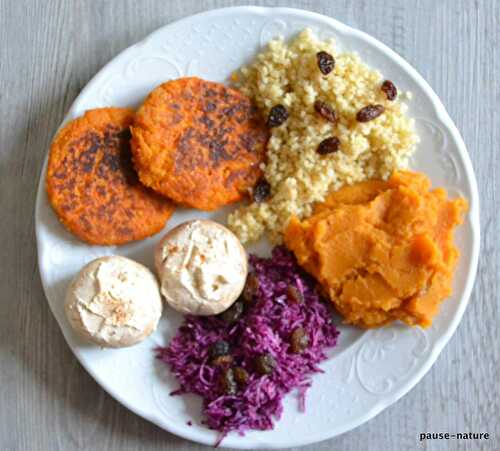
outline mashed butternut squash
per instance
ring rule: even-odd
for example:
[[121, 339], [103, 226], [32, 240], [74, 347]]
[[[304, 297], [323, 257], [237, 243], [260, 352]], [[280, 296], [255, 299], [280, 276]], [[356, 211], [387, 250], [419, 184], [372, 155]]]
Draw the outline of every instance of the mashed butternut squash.
[[285, 231], [284, 242], [295, 254], [300, 264], [317, 279], [346, 322], [366, 328], [377, 327], [398, 319], [410, 325], [429, 326], [442, 301], [451, 294], [451, 282], [459, 253], [453, 242], [453, 228], [462, 222], [468, 203], [463, 199], [448, 200], [445, 189], [439, 188], [430, 191], [430, 181], [424, 174], [409, 172], [396, 172], [388, 181], [372, 180], [345, 187], [333, 193], [322, 203], [317, 205], [312, 216], [302, 222], [293, 217]]

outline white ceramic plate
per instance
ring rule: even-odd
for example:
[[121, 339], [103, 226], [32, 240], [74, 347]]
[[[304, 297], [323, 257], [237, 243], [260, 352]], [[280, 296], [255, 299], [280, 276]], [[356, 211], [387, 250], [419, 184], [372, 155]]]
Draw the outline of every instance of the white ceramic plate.
[[[456, 240], [462, 254], [454, 281], [454, 294], [443, 306], [432, 327], [426, 330], [395, 325], [374, 331], [362, 332], [353, 328], [341, 327], [340, 344], [322, 366], [326, 373], [314, 376], [313, 385], [308, 393], [306, 414], [298, 412], [296, 397], [292, 394], [286, 398], [284, 415], [272, 431], [249, 433], [243, 437], [231, 433], [221, 446], [252, 449], [297, 446], [317, 442], [345, 432], [367, 421], [409, 391], [429, 369], [457, 327], [469, 299], [476, 271], [479, 248], [479, 207], [476, 181], [465, 146], [456, 128], [435, 93], [414, 69], [398, 55], [373, 38], [325, 16], [300, 10], [250, 7], [238, 7], [207, 12], [167, 25], [118, 55], [95, 76], [76, 99], [66, 117], [66, 121], [81, 115], [87, 109], [106, 106], [137, 106], [151, 89], [168, 79], [191, 75], [222, 82], [243, 63], [249, 61], [262, 46], [279, 34], [289, 37], [309, 26], [322, 37], [335, 37], [340, 51], [357, 51], [365, 62], [378, 69], [401, 89], [413, 92], [409, 114], [415, 118], [422, 139], [411, 167], [429, 174], [434, 184], [446, 187], [453, 196], [462, 195], [470, 201], [470, 209], [463, 226], [458, 229]], [[170, 309], [165, 311], [159, 330], [143, 343], [133, 348], [120, 350], [103, 350], [86, 345], [72, 333], [63, 312], [64, 292], [71, 277], [87, 262], [101, 255], [120, 254], [136, 259], [152, 267], [154, 246], [160, 236], [122, 247], [93, 247], [85, 245], [66, 232], [58, 222], [48, 203], [44, 189], [45, 166], [40, 181], [36, 210], [36, 228], [40, 271], [47, 299], [70, 347], [83, 366], [108, 393], [137, 414], [180, 436], [206, 444], [213, 444], [217, 435], [200, 424], [200, 400], [193, 396], [170, 397], [168, 393], [176, 387], [176, 382], [165, 367], [154, 359], [153, 347], [167, 343], [182, 319]], [[176, 212], [168, 227], [194, 217], [211, 217], [224, 222], [225, 216], [220, 212], [212, 215], [187, 210]]]

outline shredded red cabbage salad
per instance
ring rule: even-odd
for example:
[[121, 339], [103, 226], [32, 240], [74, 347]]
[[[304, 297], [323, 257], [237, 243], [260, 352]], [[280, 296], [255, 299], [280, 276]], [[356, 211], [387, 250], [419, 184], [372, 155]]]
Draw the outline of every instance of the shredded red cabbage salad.
[[[317, 365], [326, 358], [325, 349], [336, 345], [339, 333], [332, 321], [332, 312], [327, 302], [322, 301], [315, 288], [315, 281], [299, 267], [293, 255], [285, 248], [281, 246], [274, 249], [271, 258], [267, 259], [251, 255], [249, 260], [252, 272], [258, 282], [253, 292], [252, 301], [245, 303], [244, 312], [237, 319], [229, 322], [220, 315], [205, 317], [188, 315], [176, 335], [167, 347], [157, 349], [157, 357], [167, 364], [178, 380], [180, 388], [170, 394], [196, 393], [203, 398], [204, 425], [220, 432], [218, 443], [232, 430], [241, 434], [250, 429], [264, 430], [273, 429], [273, 418], [280, 419], [283, 410], [282, 403], [283, 397], [293, 389], [297, 389], [299, 397], [299, 410], [305, 411], [305, 394], [311, 383], [310, 375], [322, 371]], [[227, 347], [222, 346], [222, 353], [231, 356], [214, 364], [214, 347], [221, 351], [220, 341]], [[270, 359], [273, 365], [262, 368], [256, 364], [263, 355]], [[234, 383], [232, 368], [246, 374], [243, 383], [240, 376]], [[294, 347], [292, 337], [297, 334], [297, 329], [301, 329], [299, 335]]]

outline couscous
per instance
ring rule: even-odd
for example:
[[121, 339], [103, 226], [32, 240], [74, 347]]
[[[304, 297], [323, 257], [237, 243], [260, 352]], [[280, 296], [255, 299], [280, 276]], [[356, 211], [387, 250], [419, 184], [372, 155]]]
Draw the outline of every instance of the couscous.
[[[237, 72], [233, 78], [236, 87], [252, 99], [265, 117], [269, 117], [272, 108], [280, 104], [286, 108], [287, 118], [278, 126], [272, 127], [267, 149], [267, 161], [262, 166], [264, 176], [272, 190], [268, 199], [239, 208], [228, 217], [228, 225], [238, 236], [243, 243], [258, 240], [266, 231], [273, 242], [282, 242], [282, 233], [292, 215], [302, 218], [311, 214], [313, 204], [324, 199], [329, 192], [345, 185], [373, 178], [387, 179], [395, 169], [405, 168], [418, 140], [412, 119], [406, 116], [407, 106], [382, 87], [384, 80], [379, 72], [366, 66], [357, 54], [336, 52], [334, 41], [321, 41], [307, 28], [289, 43], [281, 39], [272, 40], [267, 49], [258, 55], [253, 63]], [[370, 105], [381, 106], [383, 111], [373, 120], [361, 122], [356, 117], [360, 110]], [[334, 113], [332, 121], [317, 112], [319, 102], [330, 106]], [[330, 138], [337, 139], [328, 143], [335, 146], [332, 152], [318, 152], [318, 146]], [[320, 58], [323, 52], [333, 56], [333, 64]]]

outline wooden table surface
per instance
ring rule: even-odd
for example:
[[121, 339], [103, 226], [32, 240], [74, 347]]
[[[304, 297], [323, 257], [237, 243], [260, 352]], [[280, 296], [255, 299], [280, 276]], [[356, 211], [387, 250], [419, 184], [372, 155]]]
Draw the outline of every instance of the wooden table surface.
[[[162, 25], [203, 10], [248, 3], [237, 1], [156, 0], [96, 1], [43, 0], [29, 1], [0, 0], [0, 203], [1, 207], [0, 264], [0, 451], [83, 450], [202, 450], [203, 446], [180, 439], [134, 415], [107, 395], [78, 364], [65, 342], [44, 298], [37, 266], [34, 227], [34, 205], [39, 174], [49, 142], [73, 100], [90, 79], [110, 58]], [[397, 51], [419, 71], [439, 95], [466, 142], [478, 180], [481, 199], [481, 255], [475, 288], [468, 308], [458, 330], [428, 374], [409, 394], [365, 425], [332, 440], [301, 449], [313, 451], [408, 450], [500, 449], [500, 332], [499, 293], [500, 263], [499, 255], [500, 225], [500, 0], [405, 1], [401, 0], [295, 0], [267, 2], [254, 0], [254, 4], [290, 6], [320, 12], [371, 34]], [[418, 436], [423, 432], [490, 432], [491, 440], [465, 442], [438, 440], [419, 444]]]

